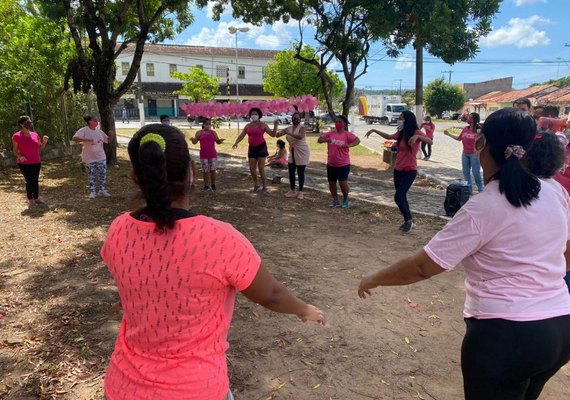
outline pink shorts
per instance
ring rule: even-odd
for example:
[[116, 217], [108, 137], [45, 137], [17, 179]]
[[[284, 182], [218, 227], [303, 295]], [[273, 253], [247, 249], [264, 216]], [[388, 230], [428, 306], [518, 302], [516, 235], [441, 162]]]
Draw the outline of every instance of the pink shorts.
[[207, 173], [210, 172], [216, 171], [217, 163], [217, 158], [211, 158], [209, 159], [200, 159], [201, 164], [203, 172]]

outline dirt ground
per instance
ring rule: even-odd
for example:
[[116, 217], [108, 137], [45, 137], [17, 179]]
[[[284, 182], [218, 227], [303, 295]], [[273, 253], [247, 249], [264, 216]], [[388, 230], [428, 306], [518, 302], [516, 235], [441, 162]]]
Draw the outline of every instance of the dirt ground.
[[[375, 291], [371, 299], [359, 300], [356, 290], [360, 277], [418, 250], [445, 222], [431, 217], [417, 217], [417, 229], [407, 236], [398, 232], [400, 217], [396, 209], [356, 202], [349, 210], [327, 209], [328, 195], [309, 190], [304, 201], [283, 198], [286, 184], [273, 185], [269, 197], [249, 193], [251, 179], [244, 173], [221, 169], [217, 193], [194, 193], [192, 211], [232, 223], [251, 240], [274, 275], [303, 299], [324, 309], [328, 319], [326, 327], [302, 323], [291, 316], [272, 313], [239, 295], [229, 336], [228, 363], [232, 389], [237, 400], [311, 399], [461, 399], [460, 345], [465, 330], [461, 312], [464, 294], [462, 269], [410, 287], [383, 288]], [[98, 254], [109, 223], [120, 213], [136, 206], [135, 189], [129, 178], [130, 169], [122, 149], [120, 166], [109, 171], [110, 199], [87, 200], [86, 177], [76, 158], [43, 163], [40, 188], [49, 206], [27, 210], [22, 179], [17, 168], [0, 171], [0, 193], [3, 205], [0, 212], [0, 398], [14, 400], [37, 399], [101, 399], [103, 379], [119, 325], [121, 314], [111, 307], [118, 301], [116, 288]], [[570, 366], [566, 366], [547, 385], [541, 399], [563, 399], [570, 391]], [[378, 167], [377, 176], [389, 179], [390, 174], [375, 156], [353, 157], [353, 163], [364, 172]]]

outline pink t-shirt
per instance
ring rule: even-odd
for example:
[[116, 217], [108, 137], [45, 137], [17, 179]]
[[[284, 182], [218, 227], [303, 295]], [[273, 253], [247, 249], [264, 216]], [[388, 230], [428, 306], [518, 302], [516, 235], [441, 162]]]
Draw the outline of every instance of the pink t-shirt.
[[355, 134], [349, 131], [343, 131], [341, 134], [336, 131], [331, 131], [320, 136], [324, 139], [331, 139], [331, 143], [327, 142], [327, 148], [328, 152], [327, 161], [327, 165], [334, 167], [342, 167], [350, 164], [349, 148], [342, 147], [344, 144], [349, 145], [354, 142], [357, 138]]
[[200, 144], [200, 156], [199, 154], [200, 159], [212, 159], [217, 158], [217, 153], [215, 147], [215, 131], [206, 131], [202, 130], [200, 134], [199, 140]]
[[[394, 169], [400, 171], [406, 171], [417, 170], [417, 155], [420, 145], [421, 141], [417, 139], [411, 147], [410, 147], [406, 140], [403, 138], [398, 145], [396, 160], [394, 164]], [[416, 130], [413, 135], [423, 136], [427, 136], [420, 130]], [[399, 133], [397, 131], [395, 139], [397, 140]]]
[[459, 138], [462, 142], [463, 148], [463, 153], [468, 154], [473, 154], [477, 152], [475, 148], [477, 137], [477, 132], [472, 131], [468, 125], [462, 131], [459, 136]]
[[567, 242], [570, 238], [570, 200], [566, 191], [553, 179], [542, 180], [539, 198], [532, 201], [530, 206], [516, 208], [509, 203], [504, 195], [499, 192], [499, 182], [493, 181], [486, 185], [484, 191], [468, 201], [455, 216], [424, 248], [429, 257], [442, 268], [450, 270], [462, 261], [466, 274], [465, 282], [466, 294], [463, 316], [481, 319], [499, 318], [516, 321], [527, 321], [540, 320], [570, 314], [570, 296], [563, 278], [566, 273], [565, 251]]
[[557, 181], [570, 193], [570, 152], [567, 147], [566, 150], [566, 160], [564, 169], [556, 174], [553, 178]]
[[17, 163], [22, 164], [37, 164], [41, 163], [40, 154], [40, 149], [41, 141], [39, 135], [35, 132], [30, 131], [28, 135], [24, 135], [20, 130], [12, 135], [12, 140], [16, 142], [18, 146], [19, 151], [22, 156], [26, 157], [26, 161], [17, 161]]
[[82, 161], [87, 164], [89, 163], [106, 160], [106, 155], [104, 151], [104, 143], [108, 143], [108, 137], [100, 128], [92, 129], [87, 126], [81, 128], [75, 133], [74, 138], [87, 139], [93, 140], [90, 142], [82, 142], [82, 154], [81, 152]]
[[105, 379], [105, 393], [108, 399], [167, 400], [177, 399], [206, 400], [224, 399], [229, 387], [225, 352], [228, 347], [227, 334], [232, 317], [236, 290], [242, 291], [248, 288], [257, 274], [261, 261], [259, 256], [249, 241], [229, 224], [207, 217], [199, 216], [178, 220], [174, 228], [163, 234], [156, 232], [154, 223], [141, 221], [126, 213], [113, 220], [101, 251], [102, 256], [116, 282], [124, 311], [124, 315]]
[[261, 145], [265, 142], [264, 135], [265, 131], [263, 122], [255, 126], [251, 123], [246, 126], [246, 132], [248, 136], [248, 144], [253, 147]]
[[433, 140], [434, 136], [435, 126], [433, 123], [427, 124], [422, 122], [421, 129], [424, 129], [425, 133], [425, 135], [429, 138]]

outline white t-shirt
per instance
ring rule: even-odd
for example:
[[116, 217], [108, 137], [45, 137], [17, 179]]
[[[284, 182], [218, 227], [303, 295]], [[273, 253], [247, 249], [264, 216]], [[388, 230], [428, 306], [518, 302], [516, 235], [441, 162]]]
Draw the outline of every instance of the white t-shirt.
[[442, 268], [450, 270], [462, 261], [466, 274], [466, 297], [463, 316], [482, 319], [497, 318], [518, 321], [540, 320], [570, 314], [570, 295], [563, 279], [566, 272], [565, 252], [567, 242], [570, 238], [570, 200], [566, 191], [554, 179], [541, 180], [541, 188], [538, 199], [533, 200], [530, 206], [516, 208], [509, 203], [504, 194], [499, 193], [499, 181], [491, 181], [480, 194], [470, 199], [447, 225], [424, 248], [429, 257]]
[[73, 138], [88, 139], [92, 140], [92, 142], [83, 142], [81, 143], [83, 147], [81, 156], [84, 163], [89, 163], [106, 160], [106, 153], [105, 155], [103, 144], [108, 142], [108, 137], [100, 128], [92, 129], [86, 126], [77, 131]]

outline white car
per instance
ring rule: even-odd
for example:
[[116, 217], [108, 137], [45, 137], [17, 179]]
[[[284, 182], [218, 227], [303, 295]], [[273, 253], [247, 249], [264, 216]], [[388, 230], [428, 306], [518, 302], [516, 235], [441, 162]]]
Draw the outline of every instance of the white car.
[[267, 113], [267, 114], [261, 117], [260, 121], [266, 123], [272, 123], [277, 120], [280, 124], [286, 123], [285, 118], [281, 116], [283, 115], [277, 114]]

